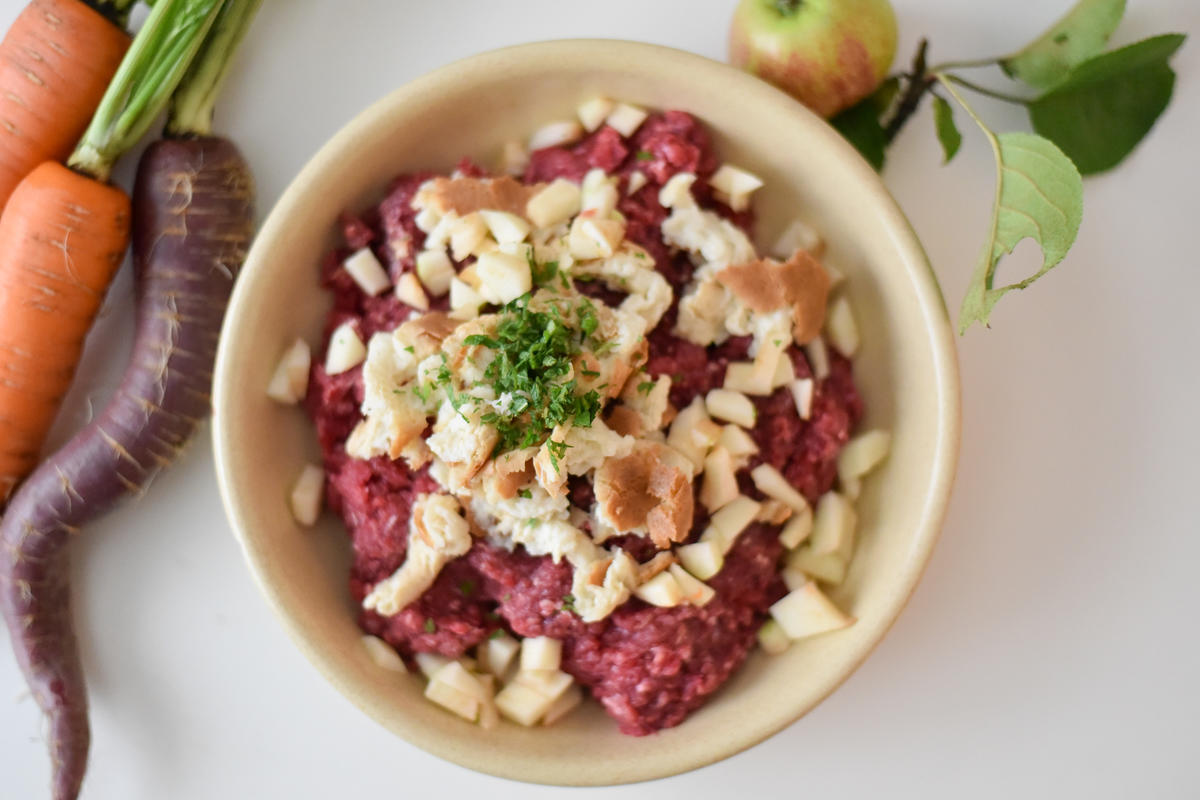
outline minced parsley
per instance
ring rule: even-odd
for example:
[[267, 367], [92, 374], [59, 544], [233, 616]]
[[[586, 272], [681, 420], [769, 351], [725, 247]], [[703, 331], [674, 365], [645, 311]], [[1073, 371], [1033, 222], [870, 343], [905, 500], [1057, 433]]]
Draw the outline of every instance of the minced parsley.
[[431, 618], [426, 618], [424, 622], [424, 628], [425, 632], [431, 634], [437, 632], [437, 626], [435, 621]]
[[[464, 339], [465, 345], [486, 347], [494, 351], [494, 357], [485, 370], [484, 377], [498, 396], [509, 395], [512, 400], [505, 411], [491, 410], [481, 416], [481, 421], [496, 428], [500, 436], [492, 455], [540, 444], [555, 427], [565, 424], [589, 428], [601, 408], [601, 396], [596, 390], [580, 393], [576, 379], [570, 377], [574, 358], [581, 352], [585, 343], [591, 345], [599, 323], [593, 304], [585, 299], [565, 312], [556, 304], [551, 304], [546, 311], [535, 311], [528, 308], [529, 298], [528, 294], [507, 305], [494, 335], [475, 334]], [[551, 442], [552, 464], [564, 455], [567, 444]]]

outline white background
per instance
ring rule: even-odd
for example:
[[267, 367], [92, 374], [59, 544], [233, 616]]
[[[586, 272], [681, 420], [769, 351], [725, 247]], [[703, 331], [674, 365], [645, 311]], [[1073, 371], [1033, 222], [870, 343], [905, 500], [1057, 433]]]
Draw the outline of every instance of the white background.
[[[1200, 687], [1197, 489], [1200, 261], [1196, 256], [1200, 54], [1200, 10], [1192, 0], [1133, 2], [1119, 42], [1174, 29], [1194, 35], [1174, 63], [1180, 75], [1173, 105], [1143, 147], [1113, 174], [1087, 181], [1084, 226], [1068, 261], [1029, 292], [1002, 301], [991, 331], [975, 330], [960, 342], [965, 408], [962, 466], [944, 534], [915, 597], [887, 639], [843, 688], [799, 723], [749, 752], [691, 774], [649, 784], [589, 793], [622, 798], [726, 798], [751, 787], [763, 797], [1197, 797]], [[559, 797], [567, 791], [500, 781], [440, 761], [378, 727], [334, 691], [291, 645], [253, 585], [219, 506], [207, 433], [143, 501], [89, 528], [75, 551], [77, 613], [91, 692], [94, 743], [85, 799], [175, 798]], [[309, 156], [360, 108], [406, 81], [451, 60], [505, 44], [570, 36], [630, 38], [667, 44], [721, 59], [732, 0], [527, 1], [279, 0], [265, 4], [220, 105], [219, 129], [235, 139], [257, 171], [263, 213]], [[912, 220], [956, 309], [986, 228], [995, 172], [986, 143], [959, 113], [967, 140], [959, 159], [943, 169], [926, 108], [894, 147], [885, 179]], [[1068, 0], [898, 0], [904, 63], [921, 35], [931, 37], [935, 61], [1000, 54], [1026, 41], [1068, 5]], [[49, 771], [37, 712], [4, 641], [0, 641], [0, 799], [46, 798]], [[127, 273], [118, 281], [61, 428], [76, 426], [112, 389], [129, 344], [131, 308]], [[976, 107], [999, 129], [1024, 129], [1021, 110], [981, 98]], [[23, 2], [0, 0], [0, 23], [6, 27]], [[1028, 243], [1017, 266], [1033, 264]]]

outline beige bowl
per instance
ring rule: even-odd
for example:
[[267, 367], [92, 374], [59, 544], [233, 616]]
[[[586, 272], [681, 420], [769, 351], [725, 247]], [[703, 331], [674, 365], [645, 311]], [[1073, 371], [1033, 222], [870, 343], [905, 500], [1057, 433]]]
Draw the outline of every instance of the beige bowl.
[[[407, 85], [367, 109], [325, 145], [287, 189], [262, 228], [237, 287], [223, 334], [216, 374], [214, 434], [220, 485], [229, 518], [260, 586], [298, 646], [343, 694], [391, 731], [438, 756], [492, 775], [544, 784], [597, 785], [633, 782], [684, 772], [735, 754], [794, 722], [835, 689], [868, 655], [905, 605], [931, 553], [949, 496], [959, 443], [959, 389], [953, 338], [939, 289], [917, 239], [877, 176], [831, 128], [785, 95], [728, 66], [667, 48], [615, 41], [562, 41], [499, 50], [455, 63]], [[313, 429], [301, 410], [279, 408], [263, 394], [277, 358], [297, 335], [317, 344], [329, 299], [317, 285], [317, 263], [334, 242], [338, 213], [377, 202], [392, 176], [410, 170], [451, 168], [464, 154], [492, 164], [506, 138], [523, 138], [543, 122], [570, 117], [579, 102], [598, 93], [651, 107], [684, 109], [695, 114], [713, 130], [721, 157], [764, 176], [767, 185], [757, 196], [760, 241], [768, 241], [796, 214], [810, 220], [827, 236], [830, 262], [844, 270], [864, 341], [856, 372], [869, 411], [866, 425], [894, 430], [894, 448], [887, 464], [868, 480], [860, 501], [861, 542], [845, 583], [832, 596], [860, 620], [849, 629], [802, 642], [776, 658], [756, 652], [726, 686], [682, 725], [648, 738], [624, 737], [595, 703], [550, 729], [506, 727], [488, 733], [424, 701], [421, 680], [382, 671], [366, 656], [347, 589], [349, 549], [342, 523], [327, 514], [316, 530], [301, 529], [291, 520], [285, 496], [305, 462], [320, 462]]]

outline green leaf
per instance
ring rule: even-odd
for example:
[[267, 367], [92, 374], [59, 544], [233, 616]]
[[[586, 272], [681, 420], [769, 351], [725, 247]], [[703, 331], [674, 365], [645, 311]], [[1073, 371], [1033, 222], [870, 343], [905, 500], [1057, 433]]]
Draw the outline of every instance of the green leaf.
[[886, 157], [887, 138], [879, 119], [880, 112], [874, 99], [869, 97], [858, 104], [838, 114], [830, 122], [863, 156], [877, 172], [883, 169]]
[[[1075, 240], [1082, 217], [1082, 178], [1074, 163], [1052, 142], [1035, 134], [1019, 133], [994, 134], [984, 128], [994, 147], [999, 176], [991, 230], [960, 311], [960, 333], [964, 333], [975, 321], [987, 325], [990, 313], [1001, 297], [1015, 289], [1024, 289], [1062, 261]], [[1043, 265], [1036, 274], [1016, 283], [994, 289], [993, 283], [998, 262], [1026, 238], [1034, 239], [1043, 251]]]
[[934, 117], [937, 136], [944, 152], [944, 164], [949, 163], [960, 149], [962, 142], [962, 136], [955, 123], [952, 108], [948, 101], [939, 96], [935, 96], [933, 102]]
[[1077, 66], [1066, 79], [1028, 106], [1034, 130], [1057, 144], [1076, 164], [1083, 174], [1089, 175], [1110, 169], [1124, 159], [1148, 133], [1169, 103], [1176, 76], [1167, 61], [1184, 42], [1185, 35], [1172, 34], [1155, 37], [1091, 59]]
[[1072, 67], [1102, 52], [1109, 38], [1121, 21], [1126, 5], [1125, 0], [1080, 0], [1067, 14], [1033, 42], [1017, 53], [1000, 61], [1002, 69], [1011, 77], [1039, 89], [1049, 88], [1064, 78]]

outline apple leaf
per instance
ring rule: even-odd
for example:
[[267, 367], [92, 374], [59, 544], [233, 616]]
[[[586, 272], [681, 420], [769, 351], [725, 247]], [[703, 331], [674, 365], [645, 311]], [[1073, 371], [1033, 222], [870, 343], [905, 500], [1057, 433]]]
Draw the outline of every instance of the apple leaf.
[[948, 164], [958, 152], [962, 143], [962, 136], [954, 121], [952, 108], [948, 101], [939, 96], [934, 96], [933, 107], [936, 132], [944, 152], [944, 164]]
[[863, 156], [876, 171], [882, 171], [886, 157], [887, 138], [880, 120], [880, 113], [874, 99], [870, 97], [835, 116], [830, 122]]
[[1071, 10], [1048, 30], [1022, 50], [1000, 61], [1001, 68], [1011, 77], [1039, 89], [1050, 88], [1066, 77], [1072, 67], [1102, 52], [1109, 38], [1116, 29], [1124, 14], [1126, 0], [1079, 0]]
[[[1021, 133], [994, 134], [980, 123], [993, 146], [997, 160], [998, 182], [991, 229], [960, 311], [959, 331], [963, 334], [975, 321], [987, 326], [990, 314], [999, 299], [1012, 290], [1026, 288], [1062, 261], [1075, 240], [1082, 217], [1083, 203], [1082, 177], [1072, 161], [1051, 141], [1035, 134]], [[1027, 237], [1037, 242], [1043, 253], [1043, 264], [1035, 274], [1016, 283], [996, 288], [993, 284], [997, 263]]]
[[1065, 79], [1028, 106], [1034, 130], [1055, 142], [1075, 163], [1084, 175], [1094, 174], [1114, 167], [1134, 149], [1150, 130], [1170, 102], [1176, 76], [1167, 61], [1186, 40], [1180, 33], [1151, 38], [1090, 59], [1076, 66]]

